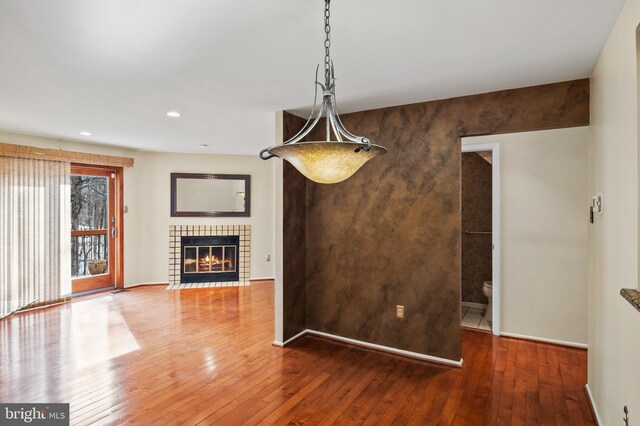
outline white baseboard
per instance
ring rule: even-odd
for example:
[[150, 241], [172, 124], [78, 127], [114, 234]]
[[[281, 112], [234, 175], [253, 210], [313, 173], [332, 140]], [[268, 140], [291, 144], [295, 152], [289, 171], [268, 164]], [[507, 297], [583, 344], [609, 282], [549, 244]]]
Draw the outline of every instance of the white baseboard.
[[130, 288], [144, 286], [163, 285], [167, 285], [169, 284], [165, 281], [163, 282], [148, 282], [132, 284], [125, 285], [124, 288]]
[[393, 354], [421, 360], [460, 368], [463, 364], [463, 358], [458, 361], [441, 358], [400, 349], [366, 342], [326, 333], [308, 329], [306, 329], [284, 342], [284, 344], [278, 341], [273, 342], [274, 345], [283, 347], [297, 339], [307, 334], [319, 336], [337, 341], [354, 345], [370, 349], [373, 349]]
[[592, 409], [595, 415], [597, 424], [602, 425], [603, 423], [601, 419], [591, 391], [588, 383], [584, 386]]
[[483, 304], [471, 302], [467, 302], [463, 301], [462, 303], [461, 301], [461, 306], [464, 306], [472, 308], [486, 309], [487, 308], [487, 304]]
[[305, 329], [299, 333], [283, 342], [277, 341], [279, 340], [274, 340], [272, 344], [279, 347], [284, 347], [289, 344], [308, 333], [307, 332], [309, 331]]
[[275, 282], [275, 278], [273, 277], [252, 277], [248, 280], [251, 281], [265, 281], [274, 280]]
[[537, 337], [505, 332], [501, 332], [500, 335], [502, 336], [515, 338], [553, 344], [583, 349], [588, 349], [588, 345], [586, 344], [559, 340]]
[[290, 338], [283, 342], [283, 346], [285, 346], [289, 344], [308, 333], [309, 330], [307, 330], [305, 329], [294, 336]]

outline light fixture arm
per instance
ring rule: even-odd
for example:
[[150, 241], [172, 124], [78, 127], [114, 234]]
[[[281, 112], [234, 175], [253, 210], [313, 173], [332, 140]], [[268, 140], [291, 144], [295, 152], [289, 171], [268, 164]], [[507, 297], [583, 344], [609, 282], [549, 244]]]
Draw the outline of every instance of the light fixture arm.
[[[317, 98], [318, 86], [323, 87], [317, 80], [319, 64], [316, 69], [316, 73], [315, 90], [313, 106], [312, 110], [305, 124], [296, 135], [283, 143], [283, 145], [293, 144], [300, 141], [310, 133], [317, 124], [325, 112], [325, 105], [324, 100], [321, 108], [316, 115], [315, 113], [317, 102]], [[266, 148], [259, 152], [259, 157], [264, 160], [266, 160], [276, 156], [268, 153], [269, 148]]]

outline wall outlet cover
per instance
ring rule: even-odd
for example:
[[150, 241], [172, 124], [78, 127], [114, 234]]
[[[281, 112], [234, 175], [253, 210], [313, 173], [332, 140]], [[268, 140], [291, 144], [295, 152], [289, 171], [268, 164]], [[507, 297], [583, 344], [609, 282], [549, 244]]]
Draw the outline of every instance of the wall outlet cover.
[[603, 213], [603, 197], [602, 193], [597, 193], [596, 195], [592, 197], [592, 205], [594, 213], [601, 214]]

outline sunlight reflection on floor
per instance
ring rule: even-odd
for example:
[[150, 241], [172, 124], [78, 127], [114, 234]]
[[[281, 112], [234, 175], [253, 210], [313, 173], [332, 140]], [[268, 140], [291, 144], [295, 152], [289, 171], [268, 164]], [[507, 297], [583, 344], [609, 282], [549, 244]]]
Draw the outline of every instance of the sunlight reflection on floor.
[[113, 303], [113, 299], [111, 295], [71, 304], [70, 332], [70, 336], [73, 346], [73, 352], [75, 363], [79, 370], [114, 358], [136, 350], [140, 348], [135, 338], [129, 329], [127, 323]]

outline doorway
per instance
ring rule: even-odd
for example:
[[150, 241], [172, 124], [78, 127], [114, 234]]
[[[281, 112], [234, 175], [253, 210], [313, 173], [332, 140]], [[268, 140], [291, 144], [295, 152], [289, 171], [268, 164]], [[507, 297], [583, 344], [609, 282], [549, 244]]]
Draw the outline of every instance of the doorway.
[[461, 247], [462, 254], [461, 287], [461, 326], [488, 331], [496, 335], [500, 333], [500, 191], [499, 164], [499, 144], [463, 145], [461, 163]]
[[77, 164], [72, 164], [70, 184], [71, 192], [71, 254], [72, 294], [122, 287], [122, 202], [122, 168]]

